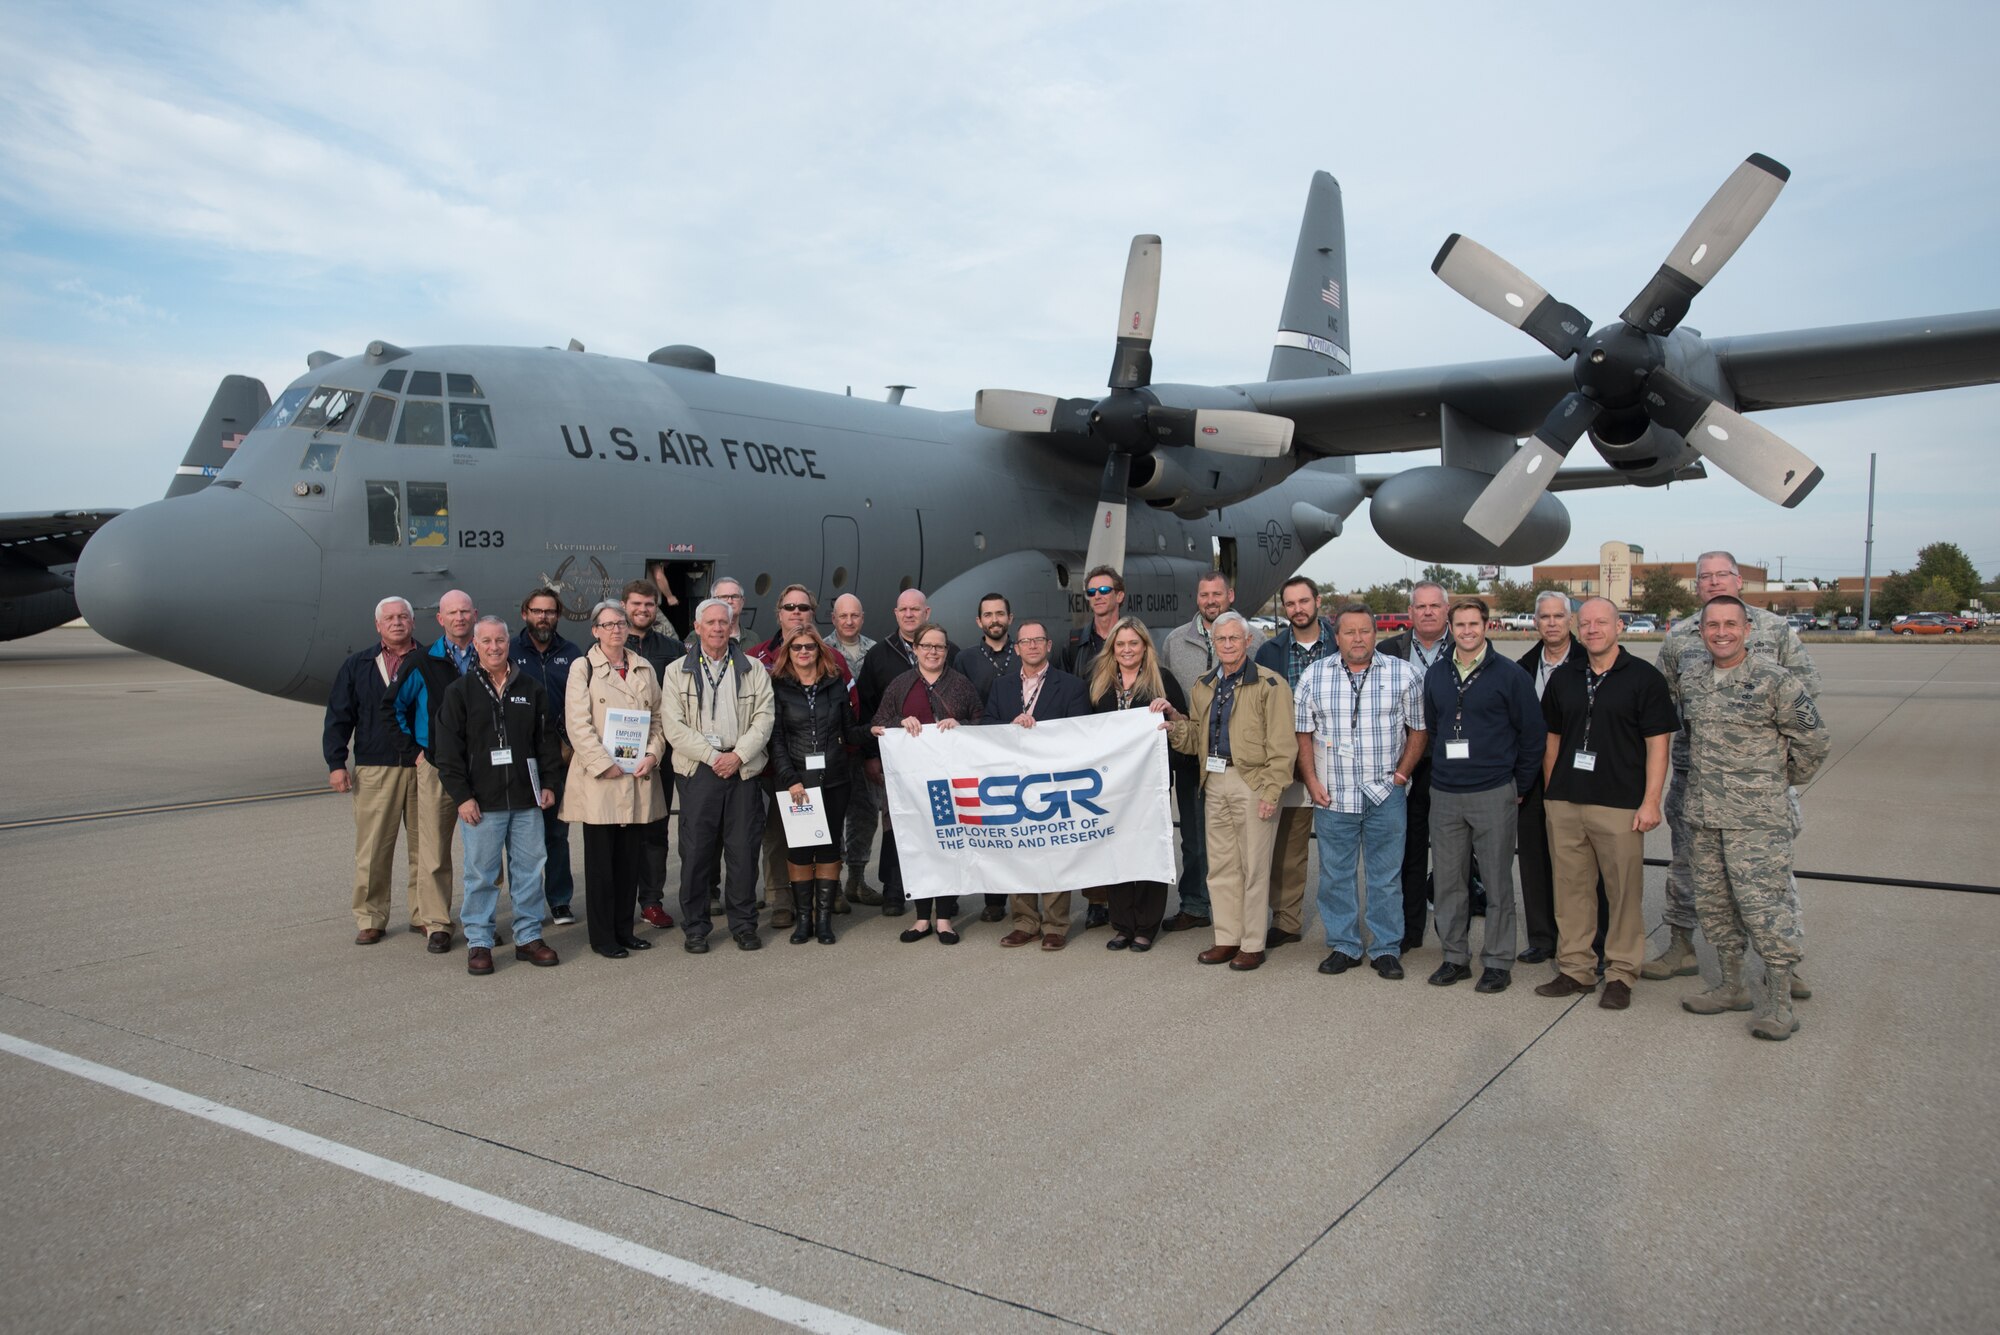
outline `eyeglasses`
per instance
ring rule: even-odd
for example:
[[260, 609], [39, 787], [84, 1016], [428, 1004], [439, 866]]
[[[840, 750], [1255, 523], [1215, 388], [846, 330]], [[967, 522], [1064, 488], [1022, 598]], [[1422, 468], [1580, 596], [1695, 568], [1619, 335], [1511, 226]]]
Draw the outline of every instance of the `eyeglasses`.
[[721, 600], [725, 601], [742, 602], [745, 595], [740, 592], [726, 594], [715, 594], [714, 596]]
[[1117, 592], [1115, 586], [1109, 585], [1101, 585], [1086, 588], [1085, 592], [1091, 596], [1107, 596]]
[[783, 603], [779, 605], [781, 611], [790, 612], [807, 612], [813, 610], [812, 605], [808, 603]]
[[628, 630], [630, 624], [626, 621], [621, 619], [614, 621], [601, 621], [593, 624], [595, 629], [616, 630]]
[[1016, 640], [1017, 646], [1028, 645], [1047, 644], [1051, 642], [1050, 637], [1044, 636], [1036, 637], [1021, 637]]
[[931, 643], [933, 644], [923, 644], [916, 646], [917, 652], [929, 652], [944, 653], [947, 647], [945, 644]]
[[1710, 582], [1719, 581], [1738, 575], [1737, 571], [1731, 570], [1704, 572], [1697, 577], [1700, 582]]

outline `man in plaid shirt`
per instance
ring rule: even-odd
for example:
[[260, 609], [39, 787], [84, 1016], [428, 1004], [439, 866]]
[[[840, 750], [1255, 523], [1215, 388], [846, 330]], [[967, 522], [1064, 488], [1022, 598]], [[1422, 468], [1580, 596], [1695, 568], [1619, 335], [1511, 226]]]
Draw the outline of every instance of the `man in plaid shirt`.
[[1362, 604], [1344, 605], [1333, 619], [1338, 656], [1317, 661], [1303, 672], [1294, 701], [1301, 770], [1314, 806], [1314, 829], [1320, 852], [1319, 911], [1331, 953], [1318, 969], [1328, 975], [1340, 974], [1363, 962], [1356, 856], [1365, 852], [1367, 925], [1372, 965], [1385, 980], [1403, 978], [1400, 955], [1404, 932], [1401, 870], [1409, 779], [1427, 744], [1420, 674], [1409, 662], [1377, 652], [1374, 614]]

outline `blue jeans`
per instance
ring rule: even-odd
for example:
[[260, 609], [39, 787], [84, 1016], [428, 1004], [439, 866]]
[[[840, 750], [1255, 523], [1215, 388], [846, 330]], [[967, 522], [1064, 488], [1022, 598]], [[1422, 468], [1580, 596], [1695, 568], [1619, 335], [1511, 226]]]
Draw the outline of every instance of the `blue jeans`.
[[461, 916], [468, 947], [493, 947], [502, 855], [504, 849], [513, 911], [513, 939], [517, 946], [539, 940], [547, 908], [544, 890], [545, 848], [542, 812], [534, 807], [515, 811], [484, 810], [477, 826], [459, 822], [464, 848], [463, 898]]
[[1328, 947], [1357, 959], [1364, 956], [1359, 932], [1360, 909], [1357, 900], [1357, 853], [1366, 859], [1366, 922], [1374, 958], [1399, 956], [1404, 935], [1404, 909], [1401, 882], [1407, 811], [1406, 788], [1396, 786], [1381, 805], [1367, 806], [1361, 814], [1315, 808], [1314, 829], [1319, 848], [1320, 876], [1317, 901]]
[[574, 881], [570, 858], [569, 825], [555, 815], [561, 805], [562, 792], [560, 786], [555, 789], [557, 801], [541, 813], [545, 848], [547, 856], [544, 881], [545, 895], [551, 911], [570, 906], [574, 893]]
[[1198, 917], [1213, 917], [1207, 882], [1207, 857], [1205, 815], [1199, 770], [1174, 775], [1182, 866], [1178, 882], [1179, 910]]

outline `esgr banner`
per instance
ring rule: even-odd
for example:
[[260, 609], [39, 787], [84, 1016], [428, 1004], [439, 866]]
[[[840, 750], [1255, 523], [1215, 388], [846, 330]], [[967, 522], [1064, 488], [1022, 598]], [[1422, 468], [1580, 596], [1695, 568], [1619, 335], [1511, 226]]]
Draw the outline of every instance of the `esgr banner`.
[[965, 893], [1046, 893], [1137, 880], [1172, 882], [1175, 876], [1166, 738], [1153, 711], [1125, 710], [1085, 718], [1049, 721], [1028, 729], [1007, 724], [924, 730], [916, 737], [892, 728], [880, 740], [892, 824], [907, 893], [912, 898]]

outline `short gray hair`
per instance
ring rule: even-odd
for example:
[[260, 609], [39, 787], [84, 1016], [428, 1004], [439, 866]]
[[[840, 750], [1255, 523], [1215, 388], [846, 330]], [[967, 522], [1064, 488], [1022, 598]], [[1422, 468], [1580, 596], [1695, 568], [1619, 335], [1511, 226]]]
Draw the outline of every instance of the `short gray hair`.
[[712, 579], [710, 585], [711, 591], [725, 583], [736, 586], [740, 596], [746, 588], [742, 581], [732, 576], [722, 575]]
[[414, 616], [414, 609], [409, 600], [400, 596], [393, 595], [380, 600], [374, 610], [375, 619], [379, 620], [384, 614], [385, 609], [394, 604], [400, 604], [407, 614]]
[[475, 635], [480, 626], [491, 624], [499, 626], [503, 631], [511, 635], [511, 631], [506, 620], [496, 615], [488, 615], [480, 617], [476, 622], [474, 629]]
[[1238, 611], [1230, 609], [1218, 615], [1209, 627], [1211, 635], [1219, 628], [1231, 622], [1241, 625], [1247, 639], [1250, 632], [1249, 624], [1246, 618]]
[[1439, 583], [1435, 581], [1425, 580], [1414, 583], [1409, 590], [1409, 604], [1413, 607], [1417, 593], [1425, 588], [1436, 589], [1449, 605], [1451, 597], [1450, 593]]
[[702, 600], [697, 604], [693, 614], [693, 619], [697, 624], [711, 607], [722, 609], [727, 616], [733, 620], [735, 613], [727, 601], [718, 597], [710, 597]]
[[1535, 612], [1538, 616], [1543, 601], [1556, 600], [1562, 602], [1566, 614], [1571, 611], [1570, 596], [1562, 591], [1548, 589], [1540, 592], [1536, 595], [1534, 606]]
[[616, 612], [621, 619], [627, 619], [622, 601], [606, 599], [595, 604], [591, 610], [589, 617], [593, 630], [597, 625], [599, 616], [607, 609]]
[[1719, 558], [1725, 560], [1729, 563], [1732, 573], [1741, 574], [1740, 565], [1736, 558], [1731, 552], [1721, 549], [1702, 552], [1698, 555], [1696, 563], [1697, 570], [1701, 562], [1714, 558]]

